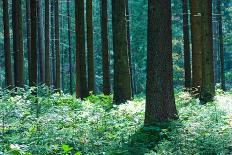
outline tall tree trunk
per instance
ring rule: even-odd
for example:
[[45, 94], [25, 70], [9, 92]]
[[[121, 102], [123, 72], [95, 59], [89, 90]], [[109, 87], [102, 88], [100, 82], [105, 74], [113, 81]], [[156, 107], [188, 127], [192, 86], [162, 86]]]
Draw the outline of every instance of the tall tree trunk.
[[26, 27], [27, 31], [27, 49], [28, 65], [28, 79], [30, 79], [30, 75], [31, 75], [30, 73], [31, 63], [30, 59], [31, 61], [31, 26], [30, 11], [30, 0], [26, 0], [26, 23], [27, 29]]
[[87, 33], [87, 41], [88, 57], [88, 87], [88, 91], [90, 92], [94, 92], [95, 90], [95, 82], [94, 65], [94, 57], [93, 40], [93, 24], [92, 7], [92, 0], [87, 0], [86, 3], [86, 17]]
[[185, 78], [185, 88], [187, 88], [187, 89], [191, 88], [191, 70], [190, 53], [190, 49], [189, 32], [189, 23], [188, 16], [189, 18], [188, 11], [188, 0], [182, 0], [183, 10], [183, 26], [184, 42], [184, 62]]
[[37, 10], [38, 26], [38, 47], [39, 53], [38, 51], [39, 59], [39, 69], [40, 81], [39, 81], [41, 84], [45, 82], [45, 44], [44, 40], [45, 40], [44, 36], [44, 32], [43, 15], [43, 7], [42, 0], [38, 0], [37, 3], [38, 1]]
[[73, 74], [72, 70], [73, 72], [72, 61], [72, 57], [71, 42], [71, 23], [70, 8], [70, 0], [67, 0], [67, 9], [68, 25], [68, 44], [69, 60], [69, 73], [70, 77], [69, 81], [70, 79], [69, 83], [70, 87], [69, 90], [70, 88], [70, 94], [73, 94], [73, 85], [72, 87], [73, 83]]
[[61, 21], [61, 37], [62, 35], [61, 40], [61, 87], [64, 92], [65, 88], [65, 78], [64, 80], [65, 74], [65, 68], [64, 70], [65, 66], [65, 52], [64, 45], [65, 39], [63, 38], [64, 34], [64, 25], [63, 10], [63, 3], [61, 3], [61, 16], [62, 14]]
[[49, 88], [50, 84], [50, 21], [49, 17], [50, 9], [50, 0], [45, 0], [45, 83]]
[[56, 76], [55, 87], [57, 91], [60, 91], [61, 86], [59, 85], [61, 85], [60, 76], [60, 40], [59, 36], [60, 38], [59, 33], [59, 0], [55, 0], [55, 43], [56, 59]]
[[56, 83], [55, 85], [56, 77], [56, 72], [55, 61], [56, 63], [55, 58], [55, 26], [54, 28], [55, 24], [54, 25], [55, 21], [55, 11], [54, 7], [55, 3], [55, 0], [51, 0], [51, 53], [52, 51], [51, 56], [51, 72], [52, 70], [51, 74], [52, 72], [51, 77], [53, 86], [55, 87]]
[[77, 72], [76, 85], [76, 93], [77, 97], [84, 98], [88, 96], [87, 80], [86, 75], [86, 60], [85, 41], [85, 32], [84, 13], [84, 1], [80, 0], [75, 0], [75, 9], [76, 35], [76, 66]]
[[10, 41], [9, 24], [9, 19], [8, 4], [8, 0], [3, 0], [3, 17], [4, 33], [4, 43], [5, 59], [5, 74], [6, 84], [9, 89], [11, 89], [13, 86], [12, 76], [11, 63], [11, 58], [10, 45]]
[[217, 11], [218, 15], [219, 29], [219, 33], [220, 49], [220, 55], [221, 71], [221, 86], [222, 90], [226, 91], [224, 90], [226, 90], [225, 81], [225, 71], [224, 56], [224, 44], [222, 25], [222, 17], [221, 4], [221, 0], [217, 0]]
[[14, 60], [14, 68], [15, 86], [18, 87], [24, 87], [24, 58], [23, 43], [23, 39], [22, 20], [22, 15], [21, 4], [21, 0], [13, 0], [12, 3], [12, 17], [14, 22], [13, 23], [13, 42]]
[[31, 86], [36, 86], [37, 82], [37, 1], [35, 0], [30, 0], [30, 11], [31, 27], [31, 50], [30, 63], [31, 61], [30, 67], [29, 84]]
[[215, 94], [214, 77], [214, 73], [213, 54], [213, 43], [212, 24], [212, 0], [203, 0], [205, 1], [201, 1], [201, 19], [202, 23], [201, 28], [202, 38], [201, 42], [205, 44], [202, 44], [202, 88], [201, 92], [200, 99], [202, 103], [205, 103], [209, 101], [213, 100]]
[[193, 93], [198, 96], [199, 96], [200, 91], [202, 83], [202, 52], [201, 27], [201, 1], [199, 0], [190, 0], [191, 18], [191, 27], [192, 45], [192, 81]]
[[102, 52], [102, 62], [103, 80], [103, 93], [106, 95], [110, 95], [111, 91], [110, 84], [110, 73], [109, 68], [110, 64], [109, 59], [108, 39], [108, 21], [107, 4], [108, 6], [107, 0], [101, 0], [101, 28]]
[[147, 50], [148, 48], [147, 59], [147, 77], [146, 100], [145, 125], [153, 124], [158, 121], [168, 121], [169, 119], [173, 119], [177, 117], [177, 112], [175, 104], [173, 82], [173, 76], [172, 53], [172, 41], [171, 18], [171, 0], [149, 0], [148, 3], [148, 45]]
[[128, 49], [129, 63], [130, 67], [131, 79], [131, 85], [132, 93], [132, 97], [134, 97], [134, 89], [133, 76], [133, 72], [132, 65], [133, 67], [131, 48], [130, 31], [130, 19], [129, 6], [128, 1], [130, 0], [125, 0], [126, 17], [127, 25], [127, 35]]
[[131, 100], [132, 96], [131, 83], [131, 78], [129, 60], [128, 51], [127, 32], [126, 25], [127, 27], [126, 19], [125, 0], [113, 0], [112, 3], [112, 15], [113, 35], [113, 41], [114, 61], [114, 100], [116, 104], [119, 104], [128, 101], [126, 100]]

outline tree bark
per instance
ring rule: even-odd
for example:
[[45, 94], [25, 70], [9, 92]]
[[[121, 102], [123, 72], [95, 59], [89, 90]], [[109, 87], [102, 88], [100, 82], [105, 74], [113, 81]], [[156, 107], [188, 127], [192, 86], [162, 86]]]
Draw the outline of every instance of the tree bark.
[[147, 75], [146, 98], [145, 121], [145, 125], [150, 125], [160, 121], [167, 121], [171, 119], [175, 119], [177, 116], [177, 112], [175, 104], [173, 82], [173, 75], [172, 52], [172, 41], [171, 18], [171, 0], [149, 0], [148, 3], [148, 45], [147, 50], [148, 48], [147, 59]]
[[201, 92], [200, 99], [202, 103], [205, 103], [209, 101], [213, 100], [215, 94], [214, 77], [214, 72], [213, 53], [213, 43], [212, 24], [212, 0], [203, 0], [205, 1], [201, 1], [201, 16], [202, 14], [201, 21], [202, 22], [201, 26], [202, 40], [201, 40], [203, 44], [202, 45], [202, 88]]
[[50, 0], [45, 0], [45, 83], [49, 88], [50, 84], [50, 21], [49, 17], [50, 11]]
[[102, 62], [103, 80], [103, 91], [104, 95], [110, 95], [111, 91], [110, 84], [110, 74], [109, 67], [110, 65], [109, 58], [108, 37], [108, 19], [107, 4], [108, 6], [107, 0], [101, 0], [101, 28], [102, 52]]
[[113, 41], [114, 61], [114, 102], [117, 104], [123, 103], [127, 101], [127, 100], [131, 100], [132, 96], [131, 83], [131, 78], [129, 60], [128, 50], [127, 33], [127, 29], [125, 4], [125, 0], [113, 0], [112, 3], [112, 15], [113, 35]]
[[59, 85], [61, 85], [60, 76], [60, 40], [59, 36], [60, 38], [59, 33], [59, 0], [55, 0], [55, 49], [56, 53], [55, 51], [56, 55], [56, 76], [55, 87], [57, 91], [60, 91], [61, 86]]
[[202, 44], [201, 35], [202, 37], [201, 30], [201, 1], [199, 0], [190, 0], [191, 19], [191, 27], [192, 45], [192, 80], [193, 94], [199, 96], [200, 91], [202, 83]]
[[10, 45], [10, 41], [9, 24], [9, 19], [8, 4], [8, 0], [3, 0], [3, 17], [4, 33], [4, 43], [5, 59], [5, 72], [6, 86], [10, 89], [12, 89], [13, 85], [12, 77], [11, 62], [11, 58]]
[[51, 74], [52, 72], [51, 77], [53, 86], [55, 87], [56, 83], [55, 85], [56, 77], [56, 69], [55, 65], [56, 67], [55, 54], [55, 26], [54, 28], [55, 24], [54, 25], [55, 21], [55, 10], [54, 8], [55, 4], [55, 0], [51, 0], [51, 53], [52, 51], [51, 55], [52, 59], [51, 57]]
[[12, 17], [14, 22], [13, 23], [13, 42], [14, 60], [14, 74], [15, 86], [18, 87], [24, 87], [24, 58], [23, 43], [23, 39], [22, 20], [22, 15], [21, 4], [21, 0], [13, 0], [12, 3]]
[[184, 62], [185, 78], [185, 88], [190, 89], [191, 87], [191, 68], [190, 53], [190, 49], [189, 32], [189, 23], [188, 16], [189, 18], [188, 11], [188, 0], [182, 0], [183, 10], [183, 27], [184, 43]]
[[84, 13], [84, 1], [80, 0], [75, 0], [75, 10], [76, 34], [76, 67], [77, 71], [76, 84], [76, 96], [81, 98], [82, 99], [88, 96], [87, 80], [86, 75], [86, 60], [85, 41], [85, 32]]
[[87, 43], [88, 57], [87, 62], [88, 60], [88, 91], [94, 93], [95, 89], [95, 82], [94, 65], [94, 57], [93, 40], [93, 24], [92, 7], [92, 0], [87, 0], [86, 3], [86, 17], [87, 33]]

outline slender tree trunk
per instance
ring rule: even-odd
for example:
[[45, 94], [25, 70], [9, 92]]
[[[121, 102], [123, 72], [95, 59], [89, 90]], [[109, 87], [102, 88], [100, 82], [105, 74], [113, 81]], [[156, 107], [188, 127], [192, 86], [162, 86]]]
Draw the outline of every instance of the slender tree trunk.
[[68, 25], [68, 44], [69, 48], [68, 46], [69, 58], [69, 72], [70, 78], [69, 80], [70, 86], [69, 90], [70, 88], [70, 94], [73, 94], [73, 85], [72, 87], [73, 83], [73, 74], [72, 70], [73, 72], [72, 61], [72, 57], [71, 42], [71, 23], [70, 19], [71, 21], [70, 10], [70, 0], [67, 0], [67, 9]]
[[39, 59], [39, 65], [40, 63], [39, 68], [40, 82], [41, 84], [45, 82], [45, 44], [44, 39], [45, 41], [44, 35], [43, 12], [43, 7], [42, 0], [38, 0], [37, 2], [38, 2], [37, 8], [38, 28], [38, 47], [39, 53], [38, 51]]
[[30, 11], [31, 27], [31, 50], [30, 63], [31, 61], [30, 67], [29, 84], [31, 86], [36, 86], [37, 82], [37, 1], [35, 0], [30, 0]]
[[184, 42], [184, 62], [185, 78], [185, 88], [189, 89], [190, 87], [191, 89], [191, 70], [190, 53], [190, 49], [189, 32], [189, 24], [188, 15], [189, 17], [188, 12], [188, 0], [182, 0], [183, 8], [183, 26]]
[[125, 0], [113, 0], [112, 3], [112, 15], [113, 35], [113, 41], [114, 61], [114, 99], [115, 103], [119, 104], [128, 101], [126, 100], [131, 100], [132, 96], [131, 83], [131, 78], [129, 60], [128, 49], [127, 34], [127, 30], [126, 13]]
[[167, 121], [170, 119], [175, 119], [177, 116], [177, 112], [175, 104], [173, 82], [173, 76], [172, 53], [172, 41], [171, 18], [171, 0], [149, 0], [148, 3], [148, 38], [147, 69], [147, 77], [146, 100], [145, 125], [149, 125], [161, 121]]
[[64, 80], [65, 74], [65, 68], [64, 70], [65, 64], [65, 55], [64, 44], [63, 44], [65, 39], [63, 38], [64, 34], [64, 25], [63, 10], [63, 3], [61, 3], [61, 15], [62, 13], [61, 22], [61, 37], [62, 35], [61, 40], [61, 44], [62, 42], [61, 47], [61, 69], [62, 67], [61, 72], [61, 76], [62, 74], [61, 79], [61, 87], [64, 92], [65, 89], [65, 78]]
[[59, 36], [60, 38], [59, 33], [59, 0], [55, 0], [55, 43], [56, 59], [56, 76], [55, 87], [57, 91], [60, 91], [61, 86], [59, 85], [61, 85], [60, 76], [60, 40]]
[[51, 77], [53, 86], [55, 87], [56, 75], [56, 71], [55, 64], [56, 64], [55, 57], [55, 34], [54, 36], [55, 32], [55, 27], [54, 29], [55, 23], [54, 25], [55, 21], [55, 11], [54, 7], [55, 3], [55, 0], [51, 0], [51, 53], [52, 51], [51, 55], [52, 59], [51, 57], [51, 65], [52, 63], [51, 68], [52, 74], [51, 74], [52, 76]]
[[102, 62], [103, 80], [103, 93], [106, 95], [110, 95], [111, 91], [110, 86], [110, 73], [109, 68], [110, 64], [109, 59], [108, 39], [108, 21], [107, 4], [108, 6], [107, 0], [101, 0], [101, 29], [102, 47]]
[[75, 0], [75, 10], [76, 28], [76, 66], [77, 72], [76, 85], [77, 83], [76, 89], [76, 93], [77, 97], [84, 98], [88, 96], [87, 80], [86, 75], [86, 60], [85, 41], [85, 32], [84, 13], [84, 1], [80, 0]]
[[205, 103], [209, 101], [213, 100], [215, 94], [214, 77], [214, 73], [213, 54], [213, 43], [212, 24], [212, 0], [203, 0], [205, 1], [201, 1], [201, 19], [202, 23], [201, 28], [202, 38], [201, 42], [205, 44], [202, 44], [202, 88], [201, 92], [200, 99], [202, 103]]
[[4, 33], [4, 43], [5, 59], [5, 74], [6, 84], [9, 89], [12, 89], [13, 85], [12, 77], [11, 62], [11, 58], [10, 45], [10, 41], [9, 24], [9, 19], [8, 4], [8, 0], [3, 0], [3, 17]]
[[87, 0], [86, 3], [86, 17], [87, 33], [87, 41], [88, 57], [88, 87], [88, 91], [90, 92], [94, 92], [95, 90], [95, 82], [94, 65], [94, 57], [93, 40], [93, 24], [92, 7], [92, 0]]
[[132, 97], [134, 97], [134, 90], [133, 75], [132, 65], [133, 66], [132, 62], [133, 64], [132, 59], [131, 47], [130, 32], [130, 18], [129, 7], [128, 0], [125, 0], [126, 17], [127, 23], [127, 35], [128, 49], [129, 63], [130, 67], [131, 79], [131, 85], [132, 93]]
[[13, 23], [13, 42], [14, 60], [14, 68], [15, 86], [18, 87], [24, 87], [24, 58], [23, 43], [23, 39], [22, 20], [22, 15], [21, 4], [21, 0], [13, 0], [12, 3], [12, 17], [14, 22]]
[[202, 44], [201, 35], [202, 37], [201, 30], [201, 1], [199, 0], [190, 0], [191, 16], [191, 27], [192, 45], [192, 81], [193, 93], [198, 96], [199, 96], [200, 91], [202, 83]]
[[31, 58], [31, 26], [30, 11], [30, 0], [26, 0], [26, 17], [27, 33], [27, 48], [28, 64], [28, 79], [30, 79], [30, 75], [32, 74], [30, 74], [31, 60], [30, 62]]
[[49, 88], [50, 84], [50, 21], [49, 17], [50, 11], [50, 0], [45, 0], [45, 83]]
[[221, 4], [221, 0], [217, 0], [217, 11], [218, 15], [219, 29], [219, 33], [220, 49], [220, 55], [221, 71], [221, 86], [222, 90], [226, 91], [224, 90], [226, 90], [225, 81], [225, 71], [224, 56], [224, 44], [222, 25], [222, 17]]

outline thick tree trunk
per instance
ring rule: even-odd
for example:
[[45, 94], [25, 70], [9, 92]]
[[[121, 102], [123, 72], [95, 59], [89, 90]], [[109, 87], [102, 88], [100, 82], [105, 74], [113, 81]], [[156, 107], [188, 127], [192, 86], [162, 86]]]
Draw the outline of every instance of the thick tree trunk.
[[147, 79], [146, 102], [145, 121], [145, 125], [149, 125], [161, 121], [167, 121], [170, 119], [175, 119], [177, 116], [177, 112], [175, 104], [173, 82], [173, 75], [172, 52], [172, 41], [171, 18], [171, 0], [149, 0], [148, 3], [148, 38], [147, 69]]
[[129, 60], [128, 52], [127, 31], [126, 15], [125, 4], [125, 0], [113, 0], [112, 3], [112, 14], [113, 34], [113, 41], [114, 61], [114, 100], [116, 104], [119, 104], [128, 101], [126, 100], [131, 100], [132, 96], [131, 83], [131, 78]]
[[71, 21], [70, 10], [70, 0], [67, 0], [67, 9], [68, 25], [68, 44], [69, 48], [68, 46], [69, 58], [69, 70], [70, 80], [69, 78], [70, 82], [69, 80], [70, 88], [69, 87], [70, 91], [70, 94], [73, 94], [73, 85], [72, 87], [73, 83], [73, 74], [72, 70], [73, 71], [72, 61], [72, 57], [71, 42], [71, 23], [70, 19]]
[[36, 86], [37, 82], [37, 4], [36, 0], [30, 0], [30, 11], [31, 27], [31, 32], [32, 30], [31, 37], [31, 54], [30, 61], [31, 63], [30, 68], [29, 85], [32, 86]]
[[85, 41], [85, 32], [84, 13], [84, 1], [80, 0], [75, 0], [75, 10], [76, 28], [76, 66], [77, 72], [76, 85], [76, 93], [77, 97], [84, 98], [88, 96], [87, 80], [86, 75], [86, 60]]
[[9, 19], [8, 4], [8, 0], [3, 0], [3, 17], [4, 33], [4, 43], [5, 59], [5, 73], [6, 85], [10, 90], [13, 86], [12, 76], [11, 63], [11, 58], [10, 45], [10, 41], [9, 24]]
[[108, 21], [107, 4], [108, 6], [107, 0], [101, 0], [101, 28], [102, 52], [102, 62], [103, 80], [103, 93], [106, 95], [110, 95], [111, 91], [110, 84], [110, 73], [109, 68], [110, 64], [109, 59], [108, 39]]
[[40, 75], [39, 79], [39, 83], [41, 84], [45, 82], [45, 43], [44, 32], [43, 15], [43, 7], [42, 0], [37, 0], [38, 4], [37, 7], [37, 11], [38, 27], [38, 47], [39, 63], [39, 75]]
[[188, 11], [188, 0], [182, 0], [183, 10], [183, 27], [184, 43], [184, 62], [185, 78], [185, 88], [189, 89], [190, 87], [191, 89], [191, 68], [190, 53], [190, 49], [189, 32], [189, 23], [188, 16], [189, 18]]
[[222, 17], [221, 4], [221, 0], [217, 0], [217, 11], [218, 15], [219, 29], [219, 33], [220, 49], [220, 55], [221, 71], [221, 86], [222, 90], [226, 91], [224, 90], [226, 90], [225, 81], [225, 71], [224, 56], [224, 41], [223, 37], [222, 22]]
[[57, 91], [60, 91], [61, 86], [59, 85], [61, 85], [60, 76], [60, 40], [59, 36], [60, 38], [59, 33], [59, 0], [55, 0], [55, 49], [56, 53], [55, 51], [56, 55], [56, 76], [55, 87]]
[[213, 100], [215, 94], [214, 77], [214, 72], [213, 53], [213, 43], [212, 24], [212, 0], [204, 0], [206, 1], [201, 1], [201, 13], [202, 17], [201, 18], [202, 23], [201, 28], [202, 38], [201, 42], [205, 44], [202, 44], [202, 87], [201, 92], [200, 99], [202, 103], [205, 103], [209, 101]]
[[88, 57], [88, 91], [90, 92], [94, 92], [95, 90], [95, 82], [94, 65], [94, 57], [93, 40], [93, 24], [92, 7], [92, 0], [87, 0], [86, 3], [86, 17], [87, 33], [87, 41]]
[[13, 23], [13, 42], [14, 60], [14, 70], [15, 86], [18, 87], [24, 87], [24, 58], [23, 43], [23, 39], [22, 20], [22, 15], [21, 4], [21, 0], [13, 0], [12, 3], [12, 17], [14, 22]]
[[49, 88], [50, 84], [50, 21], [49, 17], [50, 9], [50, 0], [45, 0], [45, 83]]
[[201, 1], [199, 0], [190, 0], [191, 16], [191, 27], [192, 45], [192, 81], [193, 93], [198, 96], [199, 96], [200, 91], [202, 83], [202, 44], [201, 35], [202, 37], [201, 30]]

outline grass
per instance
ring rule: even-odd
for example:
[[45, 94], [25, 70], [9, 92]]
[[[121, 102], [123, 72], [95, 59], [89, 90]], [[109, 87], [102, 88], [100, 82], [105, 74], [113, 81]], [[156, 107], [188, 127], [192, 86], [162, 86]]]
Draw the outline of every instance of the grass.
[[230, 154], [232, 151], [232, 112], [230, 109], [232, 106], [231, 93], [218, 92], [215, 102], [203, 106], [198, 104], [198, 100], [191, 97], [188, 93], [180, 92], [176, 94], [176, 100], [179, 116], [179, 120], [165, 123], [150, 127], [143, 127], [145, 102], [143, 98], [138, 98], [125, 104], [117, 106], [112, 104], [112, 97], [102, 95], [96, 96], [92, 95], [84, 101], [78, 100], [72, 96], [64, 94], [58, 94], [49, 92], [44, 88], [39, 88], [38, 98], [30, 95], [31, 90], [25, 91], [21, 90], [12, 97], [9, 92], [2, 90], [0, 92], [0, 154], [23, 154], [28, 155], [33, 154], [59, 154], [63, 155], [70, 154], [74, 154], [78, 155], [83, 154], [93, 155], [98, 154], [114, 155], [119, 154], [126, 155], [134, 154], [138, 155], [143, 154], [151, 155], [156, 154], [174, 154], [178, 155], [185, 154]]

